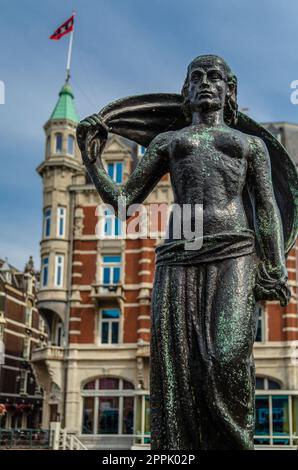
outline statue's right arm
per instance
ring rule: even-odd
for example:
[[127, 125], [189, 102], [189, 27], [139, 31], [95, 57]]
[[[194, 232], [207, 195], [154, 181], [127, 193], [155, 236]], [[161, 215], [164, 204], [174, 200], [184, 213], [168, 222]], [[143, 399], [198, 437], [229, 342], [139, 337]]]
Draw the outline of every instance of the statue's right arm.
[[84, 163], [93, 182], [99, 194], [104, 202], [111, 205], [117, 214], [122, 218], [124, 216], [118, 213], [120, 201], [122, 208], [124, 203], [127, 209], [132, 204], [142, 203], [158, 182], [169, 170], [169, 154], [168, 149], [171, 136], [171, 132], [160, 134], [151, 142], [142, 158], [138, 163], [134, 170], [123, 185], [116, 184], [107, 173], [100, 158], [97, 163], [90, 161], [82, 147], [82, 143], [87, 137], [88, 132], [94, 133], [98, 125], [96, 115], [84, 120], [79, 124], [77, 132], [79, 136], [78, 140]]

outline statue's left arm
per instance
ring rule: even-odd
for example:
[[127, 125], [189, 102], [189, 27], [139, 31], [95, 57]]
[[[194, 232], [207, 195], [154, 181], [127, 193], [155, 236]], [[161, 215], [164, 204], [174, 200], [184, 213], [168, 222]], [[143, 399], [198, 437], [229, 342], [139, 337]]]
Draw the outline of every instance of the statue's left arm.
[[283, 307], [289, 302], [291, 295], [287, 282], [288, 277], [286, 267], [282, 224], [278, 207], [275, 199], [272, 182], [270, 159], [267, 149], [264, 143], [261, 139], [254, 137], [249, 137], [249, 144], [248, 167], [248, 184], [254, 207], [255, 226], [255, 230], [261, 252], [261, 260], [258, 271], [256, 283], [256, 298], [259, 300], [279, 300]]

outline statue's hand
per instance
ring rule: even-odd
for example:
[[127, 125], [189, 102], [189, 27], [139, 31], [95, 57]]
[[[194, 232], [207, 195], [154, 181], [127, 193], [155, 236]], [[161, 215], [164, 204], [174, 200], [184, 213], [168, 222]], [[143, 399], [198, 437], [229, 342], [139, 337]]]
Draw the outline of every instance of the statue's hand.
[[291, 297], [291, 293], [290, 289], [287, 284], [288, 277], [286, 269], [283, 265], [279, 268], [270, 268], [264, 261], [259, 264], [256, 280], [255, 291], [255, 296], [256, 300], [279, 300], [281, 306], [286, 306], [289, 302]]
[[98, 116], [99, 115], [95, 114], [89, 117], [88, 117], [81, 121], [77, 127], [77, 140], [85, 164], [86, 157], [91, 163], [95, 163], [97, 156], [100, 155], [101, 151], [103, 148], [107, 139], [108, 133], [108, 128]]

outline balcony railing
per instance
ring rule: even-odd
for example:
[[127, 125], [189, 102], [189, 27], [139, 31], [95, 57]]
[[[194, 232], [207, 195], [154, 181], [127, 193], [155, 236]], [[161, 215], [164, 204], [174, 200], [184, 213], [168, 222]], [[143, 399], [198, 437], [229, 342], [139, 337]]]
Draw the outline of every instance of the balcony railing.
[[92, 286], [91, 296], [96, 299], [105, 300], [110, 300], [114, 299], [118, 301], [124, 301], [125, 299], [123, 286], [120, 284], [113, 284], [94, 283]]
[[49, 345], [49, 346], [44, 347], [33, 350], [32, 355], [32, 362], [35, 362], [49, 360], [63, 360], [64, 353], [63, 348]]
[[50, 430], [28, 429], [4, 429], [0, 428], [0, 449], [40, 449], [50, 449]]

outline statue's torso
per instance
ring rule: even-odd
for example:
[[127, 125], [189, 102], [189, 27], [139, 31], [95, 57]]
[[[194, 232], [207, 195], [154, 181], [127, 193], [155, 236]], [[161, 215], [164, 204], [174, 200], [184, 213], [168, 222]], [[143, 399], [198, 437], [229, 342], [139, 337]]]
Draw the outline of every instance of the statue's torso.
[[174, 201], [178, 204], [203, 205], [203, 214], [204, 234], [233, 230], [240, 230], [248, 227], [242, 200], [242, 193], [246, 178], [247, 166], [247, 136], [226, 126], [203, 128], [199, 126], [190, 126], [172, 134], [171, 141], [169, 145], [169, 161], [172, 186], [174, 194]]

